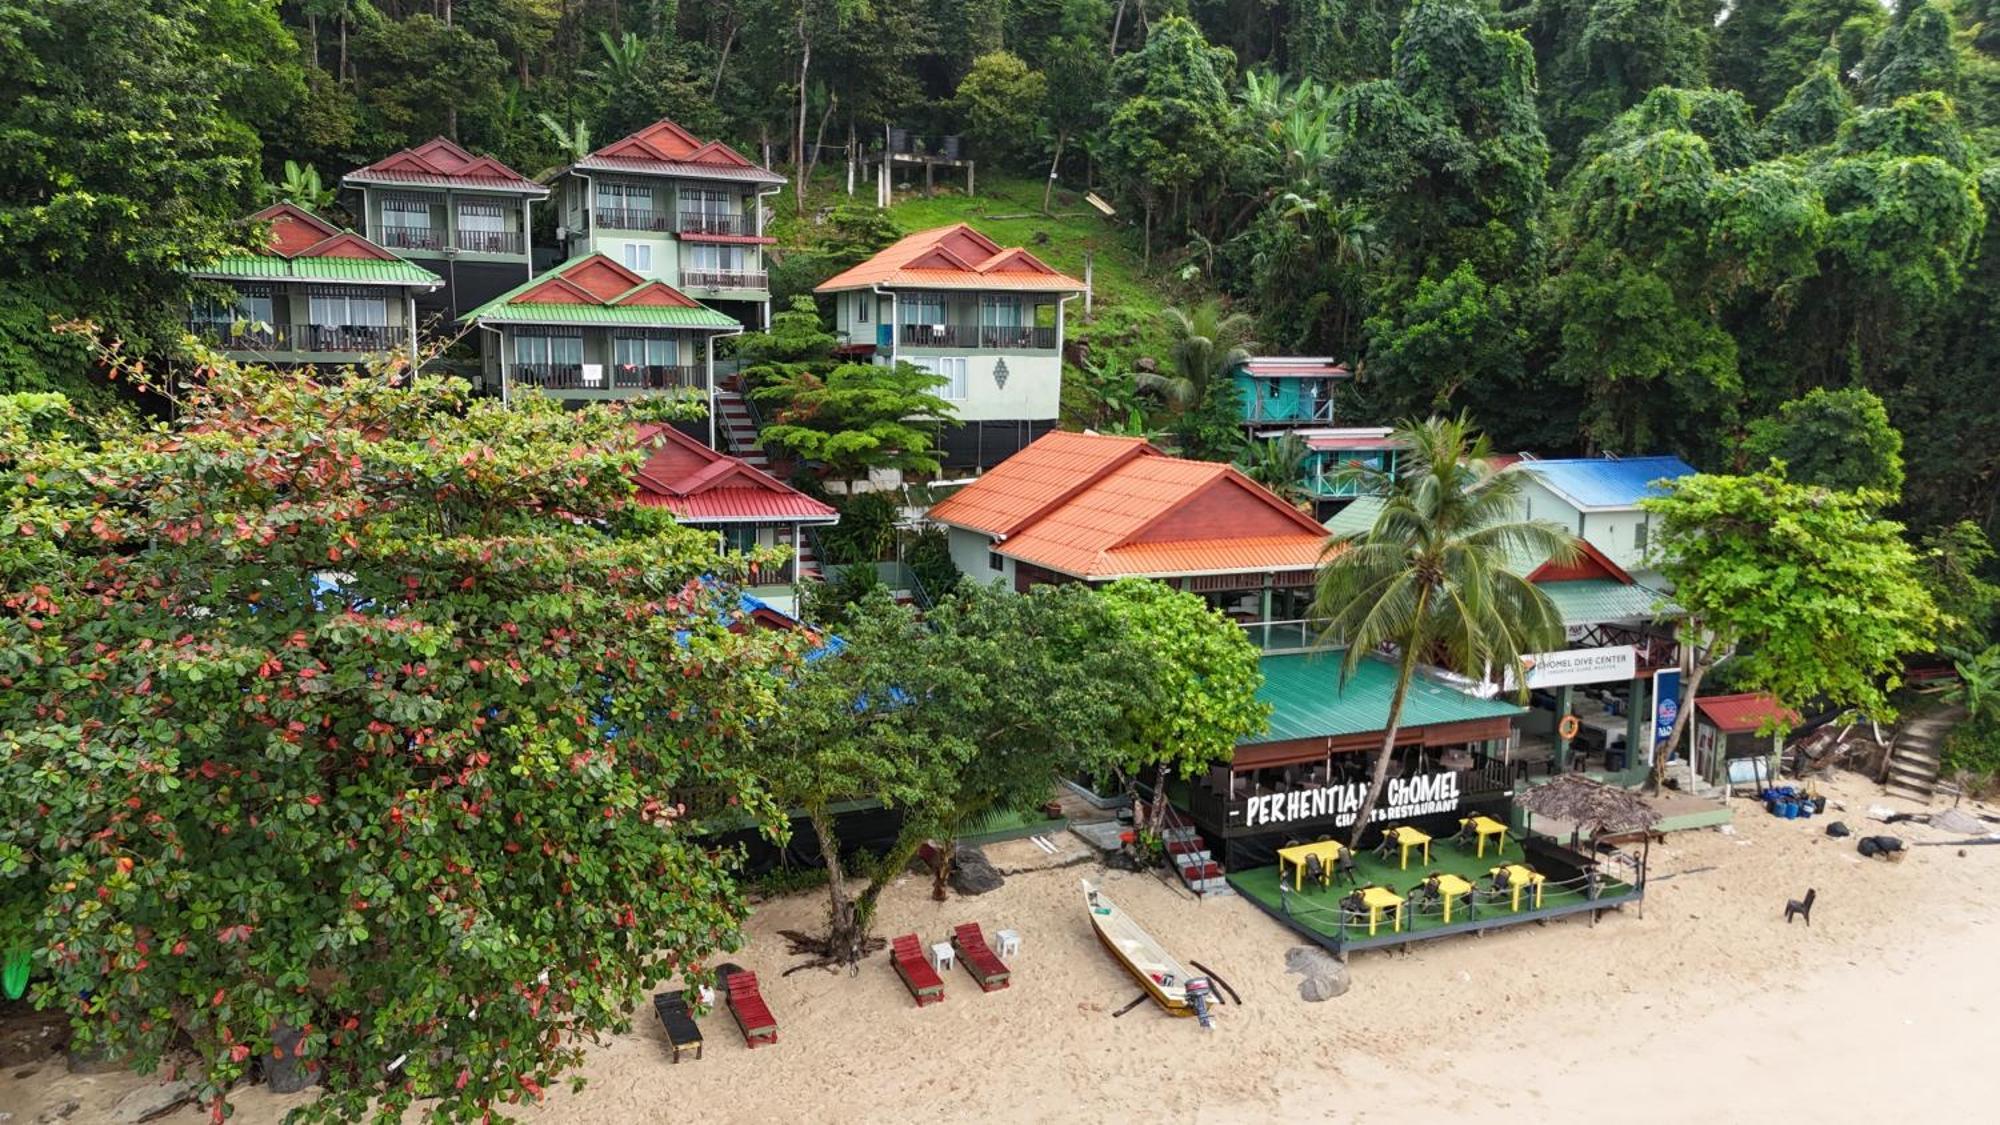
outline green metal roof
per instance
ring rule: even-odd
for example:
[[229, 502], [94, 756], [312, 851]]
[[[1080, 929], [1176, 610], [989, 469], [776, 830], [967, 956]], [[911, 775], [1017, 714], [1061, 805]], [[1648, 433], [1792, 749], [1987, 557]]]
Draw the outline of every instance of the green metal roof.
[[1322, 524], [1332, 537], [1341, 538], [1366, 532], [1372, 528], [1386, 501], [1382, 496], [1362, 496], [1355, 499]]
[[607, 306], [551, 303], [505, 304], [502, 297], [461, 317], [463, 322], [482, 321], [493, 323], [544, 323], [735, 330], [742, 326], [737, 320], [707, 307], [635, 306]]
[[[1324, 652], [1267, 656], [1261, 659], [1264, 682], [1257, 695], [1273, 709], [1267, 733], [1246, 743], [1269, 742], [1370, 733], [1385, 730], [1397, 672], [1389, 662], [1372, 656], [1363, 659], [1343, 688], [1341, 681], [1341, 651]], [[1505, 701], [1481, 699], [1427, 679], [1420, 673], [1410, 686], [1400, 725], [1407, 728], [1512, 716], [1523, 710]]]
[[1583, 579], [1535, 583], [1547, 595], [1560, 613], [1565, 625], [1582, 625], [1633, 619], [1651, 619], [1661, 615], [1662, 609], [1657, 608], [1667, 601], [1665, 595], [1643, 585], [1626, 585], [1610, 579]]
[[231, 280], [304, 281], [387, 284], [436, 287], [444, 284], [437, 274], [407, 261], [340, 257], [284, 258], [273, 255], [241, 255], [223, 258], [192, 271], [195, 276]]

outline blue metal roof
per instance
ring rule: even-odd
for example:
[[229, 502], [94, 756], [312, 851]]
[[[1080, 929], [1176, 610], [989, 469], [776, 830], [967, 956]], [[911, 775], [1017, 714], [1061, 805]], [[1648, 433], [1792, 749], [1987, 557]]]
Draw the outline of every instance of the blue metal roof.
[[1641, 500], [1665, 494], [1654, 482], [1692, 475], [1697, 471], [1677, 456], [1665, 455], [1622, 458], [1584, 458], [1521, 461], [1514, 467], [1534, 474], [1552, 490], [1582, 509], [1635, 508]]

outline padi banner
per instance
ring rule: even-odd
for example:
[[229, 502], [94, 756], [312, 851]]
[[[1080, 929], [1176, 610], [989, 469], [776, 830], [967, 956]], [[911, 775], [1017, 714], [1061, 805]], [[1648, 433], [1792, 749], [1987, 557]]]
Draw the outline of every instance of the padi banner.
[[1677, 669], [1668, 669], [1655, 672], [1653, 686], [1654, 724], [1654, 738], [1647, 755], [1648, 765], [1652, 759], [1652, 749], [1665, 744], [1671, 734], [1681, 706], [1681, 672]]
[[[1366, 795], [1369, 782], [1360, 781], [1282, 793], [1257, 795], [1239, 803], [1232, 818], [1244, 827], [1276, 827], [1299, 821], [1333, 818], [1336, 827], [1352, 826]], [[1386, 781], [1382, 796], [1370, 817], [1370, 823], [1405, 819], [1459, 810], [1462, 801], [1458, 773], [1442, 772], [1406, 778], [1393, 778]]]

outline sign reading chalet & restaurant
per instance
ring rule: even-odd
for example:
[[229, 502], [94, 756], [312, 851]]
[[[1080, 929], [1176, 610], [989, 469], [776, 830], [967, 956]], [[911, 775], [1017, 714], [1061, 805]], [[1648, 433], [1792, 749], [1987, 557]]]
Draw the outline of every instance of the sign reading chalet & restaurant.
[[[1280, 793], [1256, 795], [1235, 803], [1230, 810], [1230, 822], [1246, 828], [1276, 827], [1302, 821], [1332, 818], [1334, 827], [1352, 826], [1367, 792], [1368, 782], [1364, 780]], [[1459, 774], [1450, 771], [1387, 780], [1381, 799], [1370, 815], [1370, 823], [1401, 820], [1459, 810], [1462, 799]]]

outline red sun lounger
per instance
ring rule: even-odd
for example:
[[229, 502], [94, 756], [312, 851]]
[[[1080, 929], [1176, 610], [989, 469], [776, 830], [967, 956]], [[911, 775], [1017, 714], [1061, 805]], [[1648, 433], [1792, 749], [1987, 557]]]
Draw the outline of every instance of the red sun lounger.
[[763, 1044], [777, 1042], [778, 1030], [775, 1020], [760, 994], [756, 974], [747, 971], [728, 974], [723, 981], [727, 991], [727, 1004], [745, 1038], [746, 1045], [752, 1049]]
[[899, 976], [908, 988], [919, 1007], [944, 999], [943, 983], [937, 972], [924, 958], [921, 946], [914, 933], [892, 939], [892, 962]]
[[957, 960], [967, 968], [983, 991], [991, 992], [1009, 987], [1011, 971], [991, 950], [978, 923], [967, 923], [955, 927], [952, 942], [957, 952]]

